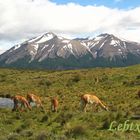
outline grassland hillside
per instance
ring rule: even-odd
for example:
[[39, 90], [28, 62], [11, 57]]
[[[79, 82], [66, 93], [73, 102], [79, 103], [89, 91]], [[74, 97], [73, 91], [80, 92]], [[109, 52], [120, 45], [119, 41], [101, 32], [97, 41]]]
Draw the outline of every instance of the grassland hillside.
[[[5, 69], [0, 69], [0, 96], [14, 95], [17, 94], [26, 96], [28, 92], [34, 92], [41, 97], [45, 109], [45, 113], [35, 107], [30, 111], [20, 112], [17, 111], [13, 112], [12, 113], [11, 108], [0, 108], [0, 140], [128, 140], [126, 139], [135, 140], [140, 140], [140, 119], [133, 117], [136, 115], [140, 115], [140, 98], [138, 98], [137, 93], [140, 88], [140, 65], [135, 66], [128, 67], [122, 68], [104, 68], [84, 69], [78, 70], [56, 71], [27, 70]], [[110, 111], [104, 111], [100, 107], [98, 111], [93, 111], [91, 106], [88, 106], [88, 112], [80, 112], [80, 95], [85, 93], [89, 93], [97, 95], [108, 107]], [[117, 131], [110, 131], [108, 130], [112, 121], [117, 121], [116, 127], [119, 124], [124, 124], [125, 120], [129, 120], [129, 124], [131, 123], [135, 124], [135, 130], [129, 130], [124, 132], [116, 130]], [[55, 113], [50, 111], [50, 97], [57, 97], [59, 101], [59, 107], [58, 112]], [[137, 131], [139, 126], [139, 132]]]

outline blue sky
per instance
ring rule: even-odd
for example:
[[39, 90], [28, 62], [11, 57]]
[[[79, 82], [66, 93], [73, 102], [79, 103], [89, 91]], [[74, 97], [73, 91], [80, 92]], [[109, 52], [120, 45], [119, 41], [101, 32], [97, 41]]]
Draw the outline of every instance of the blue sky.
[[100, 6], [102, 5], [113, 8], [128, 9], [140, 6], [140, 0], [51, 0], [52, 2], [56, 2], [58, 4], [64, 4], [72, 2], [75, 3], [85, 6], [88, 5], [93, 5]]
[[8, 49], [17, 44], [47, 32], [54, 32], [55, 34], [69, 38], [82, 37], [94, 37], [102, 33], [106, 33], [113, 34], [118, 37], [133, 41], [140, 42], [140, 35], [139, 37], [140, 29], [140, 0], [0, 0], [0, 53], [3, 51]]

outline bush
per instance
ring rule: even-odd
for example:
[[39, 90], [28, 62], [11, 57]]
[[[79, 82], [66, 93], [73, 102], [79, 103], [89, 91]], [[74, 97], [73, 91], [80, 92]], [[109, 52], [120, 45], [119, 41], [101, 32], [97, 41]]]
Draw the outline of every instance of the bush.
[[137, 75], [136, 79], [140, 79], [140, 75]]
[[21, 132], [20, 135], [26, 137], [31, 137], [33, 134], [34, 133], [30, 130], [25, 130]]
[[45, 117], [44, 115], [41, 121], [42, 122], [47, 122], [49, 118], [46, 114]]
[[79, 125], [77, 126], [76, 126], [70, 129], [66, 132], [66, 135], [69, 137], [74, 137], [86, 135], [86, 130], [83, 126]]
[[62, 113], [64, 114], [60, 114], [55, 120], [57, 122], [61, 124], [62, 125], [63, 125], [69, 121], [72, 117], [73, 115], [70, 113]]
[[76, 83], [80, 81], [81, 79], [80, 75], [75, 75], [72, 79], [72, 81]]
[[40, 80], [38, 84], [40, 85], [38, 86], [42, 85], [40, 86], [47, 86], [48, 87], [52, 85], [52, 82], [49, 80]]
[[16, 133], [12, 133], [11, 135], [10, 133], [10, 137], [9, 135], [7, 139], [10, 140], [19, 140], [19, 135]]
[[48, 80], [46, 80], [45, 83], [46, 86], [48, 87], [52, 85], [52, 82]]
[[76, 83], [78, 83], [81, 79], [80, 75], [75, 75], [70, 79], [69, 79], [66, 85], [67, 86], [69, 87]]
[[108, 119], [106, 119], [103, 124], [102, 127], [102, 129], [109, 129], [109, 128], [111, 121]]
[[20, 125], [16, 130], [17, 134], [18, 133], [24, 130], [25, 129], [32, 127], [34, 123], [33, 123], [32, 119], [27, 119], [29, 120], [25, 120], [23, 123], [23, 124]]
[[40, 133], [36, 138], [36, 140], [47, 140], [48, 137], [46, 133], [44, 132]]
[[125, 81], [124, 80], [123, 85], [128, 86], [139, 86], [140, 84], [140, 80], [130, 80], [132, 81], [127, 81], [129, 82]]

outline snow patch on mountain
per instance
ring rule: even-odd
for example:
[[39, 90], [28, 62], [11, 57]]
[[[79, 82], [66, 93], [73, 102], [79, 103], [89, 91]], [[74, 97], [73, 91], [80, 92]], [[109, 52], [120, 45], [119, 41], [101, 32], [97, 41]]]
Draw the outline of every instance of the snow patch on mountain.
[[34, 38], [28, 41], [28, 43], [30, 43], [34, 42], [42, 37], [42, 35], [39, 36]]
[[42, 51], [50, 45], [47, 45], [49, 44], [45, 45], [41, 48], [41, 52]]
[[39, 45], [37, 44], [32, 45], [34, 46], [34, 48], [36, 51], [36, 53], [39, 47]]
[[19, 44], [15, 46], [14, 49], [15, 50], [19, 48], [20, 48], [21, 45]]
[[46, 54], [42, 56], [38, 61], [39, 62], [43, 61], [48, 55], [49, 54]]
[[51, 52], [55, 46], [53, 43], [52, 47], [47, 51], [50, 52]]
[[47, 41], [52, 39], [53, 37], [53, 35], [52, 34], [49, 34], [45, 35], [38, 41], [35, 43], [43, 43]]
[[34, 49], [29, 52], [31, 56], [31, 61], [30, 59], [29, 63], [33, 61], [37, 53], [39, 46], [39, 44], [33, 44]]
[[120, 59], [127, 58], [128, 53], [132, 53], [134, 55], [139, 56], [140, 54], [140, 44], [133, 42], [122, 41], [122, 40], [118, 38], [113, 35], [106, 34], [102, 34], [92, 39], [87, 38], [83, 39], [69, 39], [59, 36], [54, 35], [56, 34], [51, 33], [47, 33], [45, 34], [37, 37], [20, 44], [17, 45], [13, 47], [9, 50], [0, 56], [0, 60], [1, 62], [5, 61], [5, 63], [9, 64], [15, 62], [20, 59], [25, 58], [28, 56], [31, 58], [29, 62], [29, 63], [33, 62], [31, 61], [40, 62], [44, 60], [47, 61], [47, 59], [51, 58], [52, 59], [61, 57], [61, 58], [65, 59], [72, 55], [73, 56], [77, 59], [85, 55], [90, 56], [90, 59], [95, 59], [95, 60], [100, 57], [107, 59], [106, 58], [116, 59], [115, 55], [116, 56], [122, 58]]
[[74, 54], [73, 51], [72, 44], [70, 43], [68, 44], [63, 46], [64, 49], [66, 50], [70, 50], [71, 53]]
[[64, 38], [65, 37], [58, 36], [58, 39], [63, 40]]
[[126, 50], [126, 44], [123, 40], [123, 46]]
[[96, 46], [99, 42], [98, 40], [97, 42], [93, 43], [92, 44], [90, 48], [92, 48]]
[[106, 40], [100, 45], [99, 49], [101, 49], [104, 45], [106, 41]]
[[96, 36], [98, 37], [94, 38], [94, 41], [99, 41], [103, 38], [105, 37], [101, 36]]
[[82, 45], [86, 47], [88, 46], [85, 42], [81, 42], [81, 46]]
[[65, 43], [69, 43], [71, 41], [69, 40], [64, 40], [61, 42]]
[[121, 41], [117, 40], [112, 39], [110, 43], [110, 45], [114, 46], [114, 47], [118, 46], [122, 46], [120, 44], [120, 42]]
[[118, 53], [122, 54], [123, 53], [121, 49], [118, 49]]

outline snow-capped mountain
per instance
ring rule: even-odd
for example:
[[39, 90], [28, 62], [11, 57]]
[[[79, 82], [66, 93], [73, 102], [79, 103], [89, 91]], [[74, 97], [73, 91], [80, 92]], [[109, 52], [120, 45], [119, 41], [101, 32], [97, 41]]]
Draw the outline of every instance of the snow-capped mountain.
[[91, 51], [95, 57], [96, 58], [101, 57], [105, 58], [109, 58], [111, 60], [116, 58], [117, 57], [122, 58], [123, 60], [123, 58], [127, 59], [128, 54], [137, 55], [135, 56], [140, 56], [140, 44], [135, 42], [131, 42], [123, 39], [120, 39], [116, 37], [113, 35], [106, 34], [102, 34], [100, 35], [95, 38], [91, 40], [87, 41], [87, 45], [88, 45]]
[[81, 68], [85, 67], [104, 66], [126, 66], [128, 65], [140, 63], [140, 44], [138, 43], [125, 40], [121, 39], [118, 38], [113, 35], [107, 34], [102, 34], [94, 38], [83, 38], [69, 39], [59, 36], [55, 35], [55, 34], [50, 32], [31, 39], [24, 42], [13, 47], [4, 53], [0, 55], [0, 66], [4, 66], [9, 67], [7, 66], [16, 67], [24, 67], [47, 68], [58, 69]]
[[0, 54], [4, 53], [6, 51], [1, 49], [0, 50]]

